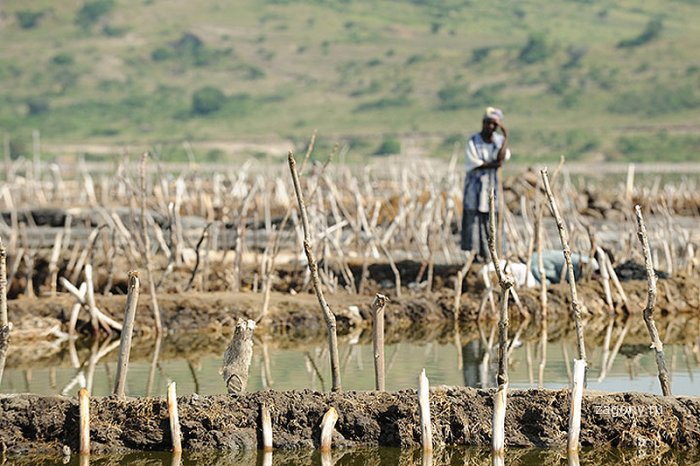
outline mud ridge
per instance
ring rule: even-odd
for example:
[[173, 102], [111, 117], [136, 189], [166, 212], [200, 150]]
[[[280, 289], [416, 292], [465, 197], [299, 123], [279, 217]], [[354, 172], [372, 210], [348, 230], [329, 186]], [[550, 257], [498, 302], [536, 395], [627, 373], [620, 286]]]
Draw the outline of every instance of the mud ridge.
[[[273, 291], [268, 314], [261, 320], [262, 294], [247, 292], [192, 292], [161, 294], [158, 299], [163, 323], [169, 333], [200, 332], [216, 335], [229, 333], [238, 318], [259, 320], [259, 326], [267, 333], [296, 339], [323, 334], [326, 328], [315, 295], [308, 293], [289, 294]], [[454, 314], [454, 291], [445, 287], [434, 291], [421, 290], [405, 291], [400, 299], [378, 287], [363, 295], [344, 293], [328, 294], [327, 298], [338, 321], [338, 331], [340, 335], [371, 325], [370, 303], [374, 292], [389, 294], [390, 300], [385, 312], [387, 331], [410, 328], [419, 325], [433, 325], [452, 321]], [[13, 341], [45, 338], [53, 327], [65, 331], [74, 300], [70, 295], [62, 294], [54, 297], [21, 298], [8, 301], [9, 318], [15, 325]], [[655, 313], [659, 316], [698, 312], [698, 285], [681, 278], [659, 280], [657, 301]], [[462, 295], [459, 321], [465, 326], [480, 318], [485, 321], [497, 318], [488, 304], [479, 317], [484, 290], [468, 284]], [[593, 281], [578, 284], [579, 298], [584, 304], [586, 314], [590, 316], [607, 314], [602, 285]], [[550, 321], [566, 318], [570, 313], [570, 300], [568, 287], [564, 284], [550, 286], [548, 296]], [[638, 317], [644, 307], [647, 291], [645, 281], [630, 280], [623, 284], [629, 299], [632, 318]], [[117, 295], [96, 295], [97, 307], [118, 321], [122, 320], [126, 297]], [[154, 324], [148, 298], [144, 293], [139, 301], [135, 329], [136, 334], [147, 335], [153, 332]], [[539, 291], [535, 289], [520, 289], [519, 295], [525, 310], [536, 318], [540, 311]], [[88, 315], [82, 312], [78, 327], [85, 332], [91, 332]], [[517, 321], [519, 312], [513, 305], [510, 313]], [[625, 309], [618, 305], [617, 313], [625, 313]], [[494, 305], [498, 299], [498, 293], [494, 293]]]
[[[323, 393], [305, 390], [283, 392], [267, 391], [241, 395], [187, 396], [178, 398], [184, 449], [193, 451], [216, 450], [227, 451], [256, 450], [260, 443], [259, 415], [261, 402], [271, 407], [275, 449], [317, 449], [320, 434], [319, 423], [326, 410], [334, 406], [340, 415], [334, 435], [335, 448], [370, 446], [415, 447], [420, 441], [419, 416], [415, 391], [407, 390], [390, 393], [364, 392]], [[633, 393], [604, 394], [588, 393], [584, 396], [581, 441], [583, 447], [620, 447], [662, 451], [670, 448], [694, 450], [700, 447], [700, 399]], [[9, 456], [31, 452], [59, 453], [66, 445], [76, 452], [78, 446], [78, 407], [76, 398], [16, 395], [0, 397], [0, 445]], [[166, 451], [170, 449], [167, 409], [164, 398], [129, 398], [104, 397], [91, 399], [91, 444], [93, 452]], [[509, 394], [506, 428], [507, 445], [511, 447], [560, 447], [565, 444], [568, 421], [569, 390], [513, 390]], [[490, 442], [493, 391], [467, 388], [437, 387], [430, 392], [434, 442], [445, 445], [487, 446]]]

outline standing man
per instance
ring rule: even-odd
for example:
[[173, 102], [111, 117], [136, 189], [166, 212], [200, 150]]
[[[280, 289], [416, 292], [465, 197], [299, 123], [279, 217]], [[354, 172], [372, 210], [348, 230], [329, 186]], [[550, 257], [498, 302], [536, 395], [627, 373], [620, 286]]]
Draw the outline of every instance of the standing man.
[[[509, 159], [511, 155], [508, 145], [508, 134], [503, 122], [503, 112], [499, 109], [488, 106], [483, 117], [481, 131], [472, 135], [466, 145], [465, 154], [466, 175], [463, 202], [463, 215], [461, 237], [461, 249], [467, 251], [473, 251], [476, 262], [485, 262], [491, 259], [488, 250], [489, 195], [492, 187], [496, 194], [495, 206], [498, 211], [500, 193], [499, 170], [505, 160]], [[496, 132], [500, 129], [501, 133]]]

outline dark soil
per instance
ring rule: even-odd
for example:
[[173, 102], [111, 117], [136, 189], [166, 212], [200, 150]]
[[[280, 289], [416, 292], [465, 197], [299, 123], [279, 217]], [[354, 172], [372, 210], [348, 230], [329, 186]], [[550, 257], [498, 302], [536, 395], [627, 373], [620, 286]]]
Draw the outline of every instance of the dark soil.
[[[264, 402], [271, 407], [275, 448], [283, 449], [311, 449], [318, 447], [320, 432], [319, 423], [326, 410], [334, 406], [340, 414], [334, 437], [334, 447], [378, 446], [413, 447], [420, 443], [419, 416], [415, 391], [409, 390], [391, 393], [355, 392], [325, 394], [306, 390], [290, 392], [267, 391], [242, 395], [188, 396], [178, 398], [179, 411], [184, 450], [255, 450], [260, 444], [260, 405]], [[693, 450], [700, 447], [700, 400], [696, 398], [668, 397], [634, 393], [612, 394], [588, 393], [584, 396], [581, 441], [583, 447], [629, 447], [648, 450], [681, 449]], [[78, 408], [76, 399], [30, 395], [0, 396], [0, 447], [10, 455], [32, 452], [60, 453], [65, 445], [76, 451], [78, 447]], [[126, 398], [104, 397], [91, 400], [91, 445], [93, 452], [166, 451], [171, 448], [166, 404], [163, 398]], [[506, 421], [506, 441], [509, 446], [560, 447], [565, 444], [568, 425], [569, 390], [514, 390], [509, 393]], [[434, 441], [439, 444], [485, 446], [490, 444], [493, 391], [438, 386], [431, 391], [431, 406]]]

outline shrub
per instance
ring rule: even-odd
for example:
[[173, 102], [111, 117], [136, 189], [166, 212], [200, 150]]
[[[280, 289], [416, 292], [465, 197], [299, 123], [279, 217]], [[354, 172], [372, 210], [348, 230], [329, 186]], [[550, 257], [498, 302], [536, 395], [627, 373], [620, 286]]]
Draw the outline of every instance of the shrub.
[[567, 54], [568, 58], [567, 62], [562, 66], [565, 68], [576, 68], [580, 67], [582, 60], [588, 51], [587, 47], [583, 46], [572, 46], [567, 49]]
[[126, 35], [130, 28], [124, 27], [115, 26], [107, 24], [101, 29], [103, 34], [108, 37], [122, 37]]
[[205, 155], [204, 159], [208, 162], [218, 162], [226, 159], [226, 154], [220, 149], [210, 149]]
[[379, 92], [381, 89], [381, 81], [377, 79], [372, 79], [368, 84], [363, 87], [353, 90], [349, 95], [352, 97], [358, 97], [375, 93]]
[[410, 65], [422, 62], [427, 60], [427, 57], [421, 54], [414, 54], [410, 56], [409, 56], [406, 61], [406, 65]]
[[244, 65], [244, 78], [248, 80], [256, 80], [264, 78], [266, 75], [265, 71], [261, 68], [257, 66], [253, 65]]
[[217, 49], [209, 47], [196, 35], [191, 33], [185, 33], [177, 40], [165, 46], [158, 47], [151, 52], [151, 59], [154, 61], [163, 61], [173, 59], [177, 59], [181, 61], [194, 64], [196, 66], [205, 66], [223, 56], [231, 54], [232, 49], [228, 48], [224, 49]]
[[633, 38], [623, 40], [618, 43], [618, 48], [628, 48], [640, 46], [648, 43], [659, 37], [663, 28], [663, 22], [661, 18], [654, 18], [649, 21], [643, 31], [637, 36]]
[[67, 53], [58, 53], [51, 60], [53, 64], [58, 65], [64, 66], [65, 65], [70, 65], [74, 63], [74, 59], [73, 59], [72, 55], [71, 55]]
[[472, 56], [470, 62], [474, 64], [478, 64], [487, 58], [492, 50], [491, 47], [480, 47], [472, 50]]
[[196, 35], [192, 33], [185, 33], [176, 41], [171, 45], [178, 54], [195, 56], [204, 46], [204, 42]]
[[93, 25], [101, 18], [111, 12], [115, 5], [114, 0], [90, 0], [85, 2], [76, 14], [75, 20], [75, 24], [85, 29], [89, 29]]
[[401, 151], [401, 145], [400, 141], [393, 137], [385, 137], [385, 138], [377, 149], [374, 154], [377, 155], [386, 155], [399, 154]]
[[466, 85], [447, 85], [438, 91], [437, 96], [439, 100], [439, 104], [438, 108], [442, 110], [457, 110], [469, 106], [469, 93]]
[[549, 57], [552, 51], [544, 35], [540, 33], [534, 33], [529, 36], [527, 42], [520, 51], [518, 56], [518, 60], [526, 64], [532, 64], [544, 61]]
[[220, 110], [224, 105], [226, 98], [225, 94], [218, 88], [211, 86], [206, 86], [195, 91], [192, 97], [192, 112], [199, 115], [206, 115]]
[[42, 97], [30, 97], [26, 102], [28, 115], [34, 116], [39, 115], [46, 113], [49, 109], [49, 101]]
[[482, 86], [472, 94], [469, 100], [469, 105], [476, 107], [493, 105], [499, 98], [500, 92], [505, 86], [503, 83], [495, 83]]
[[363, 103], [358, 105], [355, 109], [355, 111], [360, 112], [375, 110], [381, 110], [399, 107], [409, 106], [412, 102], [408, 97], [399, 96], [401, 97], [388, 97], [382, 98], [372, 101]]
[[44, 14], [44, 12], [40, 11], [21, 10], [15, 13], [15, 17], [19, 25], [23, 29], [31, 29], [37, 26], [39, 21]]
[[172, 49], [165, 47], [158, 47], [152, 51], [151, 56], [152, 61], [164, 61], [173, 58], [175, 54]]

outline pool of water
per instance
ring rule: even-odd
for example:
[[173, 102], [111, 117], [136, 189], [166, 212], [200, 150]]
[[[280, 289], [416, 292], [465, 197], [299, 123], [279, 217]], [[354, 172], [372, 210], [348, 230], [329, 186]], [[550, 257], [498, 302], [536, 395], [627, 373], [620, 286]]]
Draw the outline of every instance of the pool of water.
[[[494, 387], [497, 365], [497, 346], [494, 342], [493, 328], [478, 337], [451, 339], [441, 342], [400, 342], [386, 345], [386, 388], [391, 391], [416, 387], [418, 374], [425, 368], [431, 384], [485, 387]], [[102, 357], [98, 360], [94, 357], [100, 350], [97, 345], [92, 353], [85, 351], [74, 355], [73, 364], [31, 364], [31, 369], [6, 367], [0, 393], [76, 394], [82, 384], [86, 384], [93, 395], [110, 395], [114, 382], [118, 342], [113, 342], [111, 352], [107, 343], [102, 345]], [[176, 381], [178, 394], [220, 394], [226, 391], [220, 372], [224, 344], [220, 351], [192, 356], [185, 351], [174, 356], [171, 350], [167, 358], [142, 357], [130, 363], [127, 381], [127, 394], [133, 396], [164, 395], [169, 381]], [[268, 389], [287, 390], [309, 388], [326, 392], [330, 387], [330, 372], [328, 352], [323, 341], [281, 349], [273, 342], [263, 343], [258, 340], [255, 345], [248, 387], [249, 391]], [[588, 346], [587, 388], [592, 390], [661, 393], [653, 351], [645, 344], [626, 342], [622, 329], [615, 326], [606, 345]], [[575, 341], [568, 339], [543, 343], [541, 338], [524, 341], [516, 338], [511, 351], [509, 373], [511, 388], [561, 388], [569, 386], [571, 362], [576, 353]], [[374, 390], [373, 352], [371, 344], [345, 339], [339, 347], [343, 388], [347, 390]], [[699, 395], [700, 386], [694, 382], [698, 369], [699, 354], [697, 342], [664, 346], [667, 363], [671, 375], [673, 393], [677, 395]], [[163, 351], [153, 342], [152, 356]], [[70, 347], [60, 351], [70, 352]]]
[[[216, 452], [184, 452], [180, 458], [170, 453], [156, 452], [104, 456], [93, 455], [88, 458], [73, 457], [65, 459], [33, 456], [9, 459], [9, 464], [57, 466], [66, 464], [83, 466], [94, 465], [191, 466], [200, 465], [254, 465], [267, 466], [280, 465], [291, 466], [314, 465], [327, 466], [398, 465], [405, 466], [418, 465], [422, 466], [435, 465], [495, 465], [489, 451], [485, 449], [458, 447], [437, 448], [429, 457], [417, 449], [367, 448], [336, 450], [324, 455], [317, 451], [310, 450], [294, 451], [277, 451], [270, 453], [255, 451], [230, 453]], [[587, 465], [647, 465], [651, 464], [678, 465], [696, 464], [700, 457], [699, 453], [674, 451], [656, 452], [587, 449], [579, 453], [577, 458], [567, 458], [566, 452], [550, 449], [509, 449], [505, 456], [505, 464], [527, 466], [554, 465], [566, 464], [570, 466]]]

